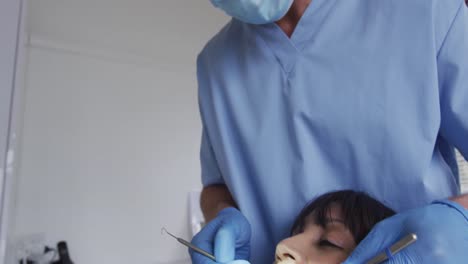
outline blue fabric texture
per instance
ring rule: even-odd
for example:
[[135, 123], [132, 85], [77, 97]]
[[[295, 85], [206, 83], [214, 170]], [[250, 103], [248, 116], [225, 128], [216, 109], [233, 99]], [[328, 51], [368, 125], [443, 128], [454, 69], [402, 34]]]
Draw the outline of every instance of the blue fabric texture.
[[251, 262], [256, 264], [273, 263], [275, 245], [287, 235], [293, 221], [304, 205], [315, 197], [332, 190], [351, 189], [364, 191], [398, 211], [424, 206], [437, 199], [442, 199], [459, 194], [460, 187], [452, 147], [458, 148], [464, 156], [468, 157], [468, 13], [462, 0], [345, 0], [313, 0], [289, 39], [275, 23], [253, 26], [233, 18], [206, 46], [197, 59], [200, 111], [203, 124], [201, 155], [202, 181], [204, 186], [226, 183], [240, 209], [252, 226]]

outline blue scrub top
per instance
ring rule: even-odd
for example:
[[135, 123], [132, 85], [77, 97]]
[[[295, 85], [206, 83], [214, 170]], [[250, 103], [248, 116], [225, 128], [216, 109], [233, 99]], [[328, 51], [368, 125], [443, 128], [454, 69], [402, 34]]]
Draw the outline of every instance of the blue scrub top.
[[204, 186], [215, 184], [226, 184], [233, 195], [240, 209], [252, 224], [252, 264], [273, 263], [275, 244], [287, 236], [293, 220], [306, 203], [318, 195], [334, 190], [349, 189], [362, 190], [399, 211], [424, 205], [433, 200], [459, 194], [459, 184], [453, 152], [454, 145], [468, 158], [468, 10], [462, 0], [313, 0], [289, 39], [276, 24], [252, 25], [233, 19], [206, 46], [198, 58], [199, 101], [203, 125], [201, 152], [202, 179]]

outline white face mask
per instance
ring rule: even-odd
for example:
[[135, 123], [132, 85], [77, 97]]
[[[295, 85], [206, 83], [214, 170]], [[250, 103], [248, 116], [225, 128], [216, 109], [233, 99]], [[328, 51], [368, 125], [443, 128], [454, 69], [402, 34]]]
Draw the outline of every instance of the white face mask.
[[214, 6], [225, 11], [229, 15], [238, 19], [244, 22], [254, 24], [265, 24], [277, 21], [281, 19], [288, 11], [292, 5], [294, 0], [210, 0]]

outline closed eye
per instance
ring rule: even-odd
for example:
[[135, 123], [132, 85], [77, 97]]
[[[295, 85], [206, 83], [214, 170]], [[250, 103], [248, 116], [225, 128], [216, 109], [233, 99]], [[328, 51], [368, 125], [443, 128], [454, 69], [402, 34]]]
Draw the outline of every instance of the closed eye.
[[324, 247], [329, 247], [338, 249], [343, 250], [345, 249], [329, 241], [324, 239], [325, 240], [320, 240], [319, 245], [319, 246]]

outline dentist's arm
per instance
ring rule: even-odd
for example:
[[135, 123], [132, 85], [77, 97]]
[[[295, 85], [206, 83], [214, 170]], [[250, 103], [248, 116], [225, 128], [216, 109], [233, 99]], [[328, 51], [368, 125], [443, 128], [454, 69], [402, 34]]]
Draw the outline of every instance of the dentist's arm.
[[444, 200], [446, 201], [438, 201], [430, 205], [398, 214], [377, 224], [367, 236], [358, 246], [344, 264], [360, 264], [365, 263], [376, 255], [384, 251], [394, 243], [406, 235], [414, 232], [418, 237], [417, 241], [400, 252], [392, 256], [388, 256], [389, 260], [384, 263], [393, 264], [445, 263], [465, 263], [468, 258], [468, 211], [457, 203], [452, 201]]
[[250, 256], [250, 247], [251, 229], [250, 224], [240, 211], [235, 208], [235, 203], [231, 194], [228, 189], [224, 184], [224, 178], [218, 162], [217, 156], [209, 134], [209, 124], [213, 122], [210, 114], [212, 110], [204, 108], [210, 104], [204, 102], [210, 98], [210, 83], [206, 75], [210, 71], [206, 69], [206, 65], [203, 61], [203, 56], [199, 56], [197, 63], [197, 75], [199, 86], [199, 100], [200, 112], [203, 126], [200, 153], [201, 170], [202, 182], [205, 187], [202, 192], [201, 199], [201, 208], [208, 223], [203, 228], [191, 241], [196, 246], [215, 256], [216, 262], [196, 252], [189, 250], [191, 258], [193, 264], [211, 264], [218, 263], [241, 264], [246, 264]]
[[453, 201], [459, 204], [465, 208], [466, 209], [468, 209], [468, 194], [463, 194], [465, 195], [462, 195], [450, 198], [449, 200]]
[[[198, 247], [214, 255], [217, 262], [233, 264], [248, 264], [247, 260], [250, 258], [250, 245], [251, 229], [248, 221], [239, 210], [235, 208], [235, 203], [231, 195], [226, 186], [222, 185], [213, 185], [204, 188], [201, 197], [201, 205], [208, 224], [192, 239], [192, 243]], [[193, 251], [189, 251], [194, 264], [214, 264], [214, 262], [203, 256]]]
[[204, 187], [202, 192], [200, 202], [202, 211], [204, 215], [206, 222], [213, 220], [220, 211], [228, 207], [233, 207], [238, 208], [231, 194], [228, 189], [225, 185], [220, 184], [218, 185], [213, 185]]

